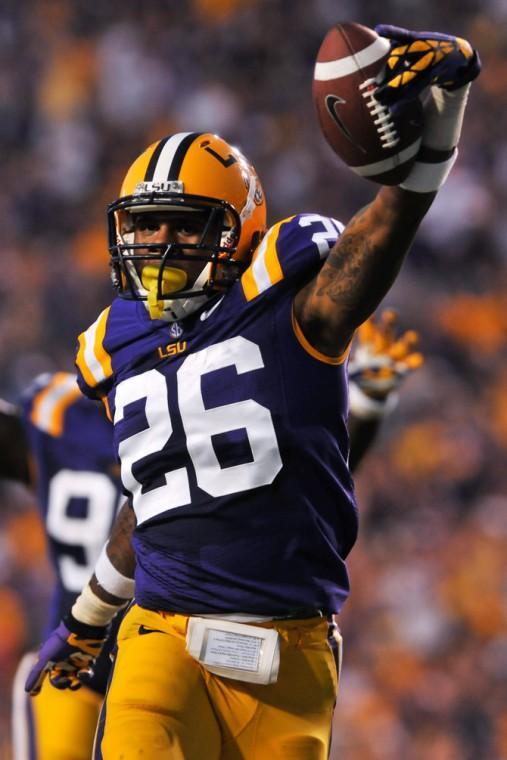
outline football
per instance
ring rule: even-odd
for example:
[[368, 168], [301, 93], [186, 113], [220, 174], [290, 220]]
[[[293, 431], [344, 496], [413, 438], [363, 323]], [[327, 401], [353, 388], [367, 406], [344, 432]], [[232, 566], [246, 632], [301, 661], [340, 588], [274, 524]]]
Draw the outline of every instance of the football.
[[376, 83], [381, 78], [390, 48], [389, 40], [377, 35], [375, 31], [357, 23], [337, 23], [328, 31], [320, 47], [316, 60], [313, 83], [313, 96], [321, 129], [326, 140], [335, 153], [357, 174], [380, 184], [395, 185], [403, 181], [409, 173], [419, 149], [424, 121], [421, 101], [417, 98], [389, 108], [380, 104], [375, 98]]

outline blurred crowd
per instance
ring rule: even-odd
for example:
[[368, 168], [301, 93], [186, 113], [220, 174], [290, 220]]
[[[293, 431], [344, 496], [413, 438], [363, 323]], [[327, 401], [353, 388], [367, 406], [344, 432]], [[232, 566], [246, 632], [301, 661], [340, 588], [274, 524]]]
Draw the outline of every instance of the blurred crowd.
[[[298, 211], [317, 211], [346, 221], [376, 190], [372, 184], [353, 175], [333, 154], [319, 133], [311, 93], [312, 66], [324, 33], [336, 21], [353, 20], [372, 26], [380, 21], [418, 29], [446, 31], [467, 37], [480, 50], [485, 69], [472, 91], [457, 165], [425, 221], [405, 267], [386, 303], [399, 311], [403, 327], [418, 330], [427, 362], [403, 386], [399, 403], [356, 477], [362, 532], [350, 559], [352, 594], [340, 620], [345, 642], [344, 667], [334, 729], [333, 760], [507, 760], [507, 303], [507, 137], [507, 5], [504, 0], [384, 0], [381, 12], [373, 0], [148, 0], [139, 3], [60, 0], [3, 0], [0, 16], [0, 202], [1, 219], [0, 296], [0, 396], [12, 401], [35, 374], [47, 370], [72, 370], [75, 338], [111, 299], [105, 229], [105, 205], [117, 196], [125, 168], [150, 142], [174, 131], [216, 131], [245, 151], [263, 179], [271, 222]], [[51, 579], [42, 533], [30, 494], [5, 482], [0, 487], [0, 753], [9, 758], [10, 683], [18, 658], [41, 639]]]

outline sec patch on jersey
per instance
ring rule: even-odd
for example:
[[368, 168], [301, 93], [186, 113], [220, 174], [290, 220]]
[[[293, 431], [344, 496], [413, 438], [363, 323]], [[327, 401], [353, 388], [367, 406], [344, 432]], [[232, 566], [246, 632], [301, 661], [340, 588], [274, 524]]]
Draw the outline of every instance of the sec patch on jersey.
[[381, 104], [375, 99], [375, 90], [384, 70], [390, 49], [390, 40], [377, 35], [375, 31], [357, 23], [337, 23], [328, 31], [319, 49], [314, 70], [313, 95], [322, 132], [333, 151], [357, 174], [380, 184], [391, 185], [399, 184], [406, 178], [411, 169], [420, 146], [423, 123], [422, 102], [417, 98], [408, 102], [388, 107]]

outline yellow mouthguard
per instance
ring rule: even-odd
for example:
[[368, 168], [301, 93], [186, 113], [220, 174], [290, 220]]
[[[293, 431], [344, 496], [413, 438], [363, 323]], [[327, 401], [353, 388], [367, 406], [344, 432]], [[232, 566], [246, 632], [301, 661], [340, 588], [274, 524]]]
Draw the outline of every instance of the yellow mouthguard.
[[[148, 292], [147, 299], [149, 314], [152, 319], [157, 319], [163, 317], [164, 307], [164, 301], [157, 299], [159, 267], [148, 265], [143, 268], [141, 278], [142, 283]], [[187, 282], [187, 274], [181, 269], [170, 267], [165, 267], [162, 276], [162, 294], [167, 295], [171, 293], [176, 292], [184, 288]]]

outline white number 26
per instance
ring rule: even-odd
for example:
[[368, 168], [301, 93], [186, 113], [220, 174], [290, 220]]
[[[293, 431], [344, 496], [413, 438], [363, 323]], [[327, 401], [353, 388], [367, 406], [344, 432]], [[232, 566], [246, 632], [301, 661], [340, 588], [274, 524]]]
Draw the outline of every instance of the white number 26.
[[[193, 466], [198, 486], [213, 497], [223, 496], [270, 484], [283, 466], [270, 411], [262, 405], [251, 399], [206, 409], [201, 390], [201, 379], [206, 373], [232, 366], [239, 375], [263, 369], [264, 365], [259, 347], [245, 337], [237, 336], [191, 354], [185, 359], [177, 372], [178, 403], [190, 461], [188, 465], [164, 473], [164, 483], [144, 492], [143, 485], [134, 475], [135, 464], [145, 457], [158, 454], [168, 442], [173, 432], [168, 399], [166, 378], [155, 369], [150, 370], [122, 381], [117, 388], [114, 420], [115, 426], [124, 418], [125, 408], [134, 402], [145, 399], [146, 428], [122, 440], [119, 445], [123, 484], [133, 495], [133, 504], [139, 524], [169, 509], [189, 504], [191, 500], [188, 466]], [[211, 437], [238, 429], [245, 430], [252, 456], [251, 461], [225, 467], [220, 466]]]

